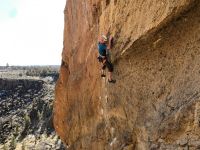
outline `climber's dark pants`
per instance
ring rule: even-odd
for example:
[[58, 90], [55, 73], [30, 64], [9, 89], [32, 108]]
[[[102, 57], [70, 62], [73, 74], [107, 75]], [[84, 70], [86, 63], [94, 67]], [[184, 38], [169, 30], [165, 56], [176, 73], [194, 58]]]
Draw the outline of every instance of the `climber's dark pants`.
[[113, 69], [113, 64], [107, 60], [103, 63], [103, 65], [102, 69], [105, 70], [107, 66], [109, 72], [113, 72], [114, 68]]
[[107, 61], [107, 57], [103, 58], [100, 56], [96, 59], [100, 60], [98, 61], [101, 62], [103, 65], [102, 69], [105, 70], [107, 66], [109, 72], [113, 72], [114, 68], [113, 69], [113, 65], [108, 59]]

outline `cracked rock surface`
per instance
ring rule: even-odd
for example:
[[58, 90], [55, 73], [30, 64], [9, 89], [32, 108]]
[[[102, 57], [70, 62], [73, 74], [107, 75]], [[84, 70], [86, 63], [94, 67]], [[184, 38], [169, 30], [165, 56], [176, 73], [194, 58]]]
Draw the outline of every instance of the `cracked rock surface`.
[[[87, 149], [108, 150], [112, 149], [117, 150], [149, 150], [166, 149], [170, 150], [179, 149], [200, 149], [200, 58], [200, 0], [169, 0], [165, 1], [161, 0], [107, 0], [103, 1], [97, 0], [68, 0], [64, 13], [65, 13], [64, 46], [62, 56], [62, 62], [59, 79], [56, 85], [56, 99], [54, 105], [54, 125], [57, 132], [68, 150]], [[100, 65], [97, 60], [97, 43], [98, 37], [103, 33], [107, 33], [114, 37], [114, 46], [111, 51], [111, 56], [114, 66], [114, 77], [117, 81], [116, 84], [108, 84], [107, 79], [100, 78]]]

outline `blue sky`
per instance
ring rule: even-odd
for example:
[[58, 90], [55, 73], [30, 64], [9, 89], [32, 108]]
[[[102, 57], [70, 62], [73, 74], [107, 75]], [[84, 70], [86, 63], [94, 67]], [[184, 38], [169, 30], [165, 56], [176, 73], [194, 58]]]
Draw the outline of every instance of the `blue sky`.
[[0, 65], [5, 65], [7, 62], [11, 65], [59, 65], [61, 60], [61, 53], [63, 45], [63, 36], [64, 20], [64, 16], [63, 11], [65, 6], [66, 0], [4, 0], [0, 0]]
[[0, 20], [2, 21], [6, 19], [12, 18], [17, 16], [17, 9], [19, 1], [20, 0], [0, 0]]

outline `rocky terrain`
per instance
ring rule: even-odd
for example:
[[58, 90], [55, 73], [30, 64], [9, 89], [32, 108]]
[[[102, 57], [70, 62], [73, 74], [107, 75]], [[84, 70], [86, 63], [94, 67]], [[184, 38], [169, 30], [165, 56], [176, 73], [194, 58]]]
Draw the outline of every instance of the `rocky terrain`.
[[[62, 63], [59, 79], [56, 85], [56, 100], [54, 104], [54, 125], [57, 132], [69, 150], [130, 150], [134, 149], [139, 150], [176, 150], [187, 150], [185, 149], [195, 150], [200, 149], [200, 72], [200, 0], [67, 0], [65, 11], [64, 48], [63, 46]], [[116, 84], [108, 84], [106, 79], [100, 78], [100, 66], [97, 60], [97, 43], [98, 37], [102, 34], [112, 35], [114, 38], [114, 46], [110, 53], [114, 64], [114, 77], [117, 81]]]
[[[54, 95], [54, 90], [56, 78], [58, 75], [58, 69], [51, 71], [47, 71], [53, 76], [49, 76], [49, 74], [44, 75], [45, 66], [40, 73], [38, 67], [35, 68], [31, 67], [17, 68], [11, 67], [9, 68], [1, 68], [0, 73], [1, 78], [0, 79], [0, 149], [9, 150], [48, 150], [64, 149], [60, 140], [56, 134], [53, 127], [52, 118], [52, 114]], [[32, 72], [40, 74], [43, 76], [37, 76]], [[29, 76], [26, 75], [29, 74]]]

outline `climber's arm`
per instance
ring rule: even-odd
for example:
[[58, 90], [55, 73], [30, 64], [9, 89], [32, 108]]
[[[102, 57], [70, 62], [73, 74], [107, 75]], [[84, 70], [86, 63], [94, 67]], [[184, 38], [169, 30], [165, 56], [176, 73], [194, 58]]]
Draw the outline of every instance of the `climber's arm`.
[[110, 36], [108, 43], [107, 49], [109, 50], [112, 49], [112, 44], [113, 38], [114, 37]]

